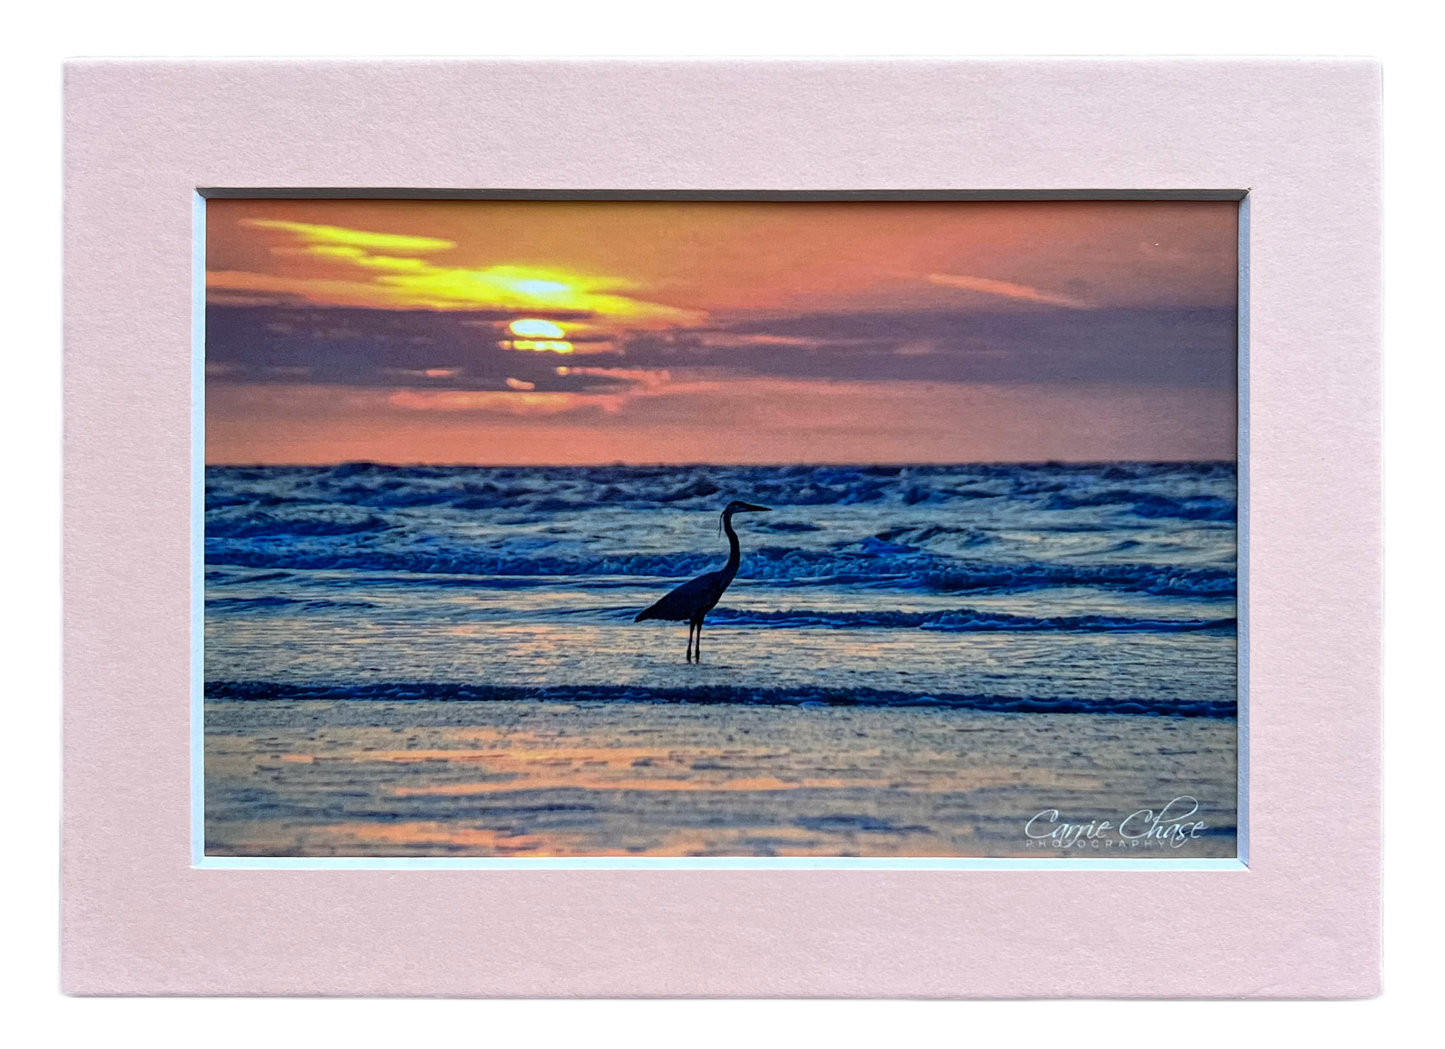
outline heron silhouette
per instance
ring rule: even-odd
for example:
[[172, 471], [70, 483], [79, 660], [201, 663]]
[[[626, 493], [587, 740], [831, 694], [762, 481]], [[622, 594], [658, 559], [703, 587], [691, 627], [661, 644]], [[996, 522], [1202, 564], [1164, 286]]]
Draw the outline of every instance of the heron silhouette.
[[[687, 621], [689, 625], [687, 660], [700, 662], [700, 644], [702, 627], [705, 617], [715, 606], [736, 575], [740, 561], [740, 544], [732, 523], [733, 515], [740, 512], [767, 512], [771, 508], [734, 500], [721, 513], [719, 531], [726, 531], [730, 547], [728, 560], [723, 568], [699, 576], [679, 586], [636, 616], [634, 622], [652, 619], [671, 621]], [[694, 631], [697, 636], [694, 648]]]

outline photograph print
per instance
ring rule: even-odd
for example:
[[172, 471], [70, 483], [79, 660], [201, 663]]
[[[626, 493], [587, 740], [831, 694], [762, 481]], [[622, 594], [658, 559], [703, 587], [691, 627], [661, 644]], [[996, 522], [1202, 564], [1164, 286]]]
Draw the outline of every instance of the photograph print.
[[1228, 860], [1238, 856], [1238, 369], [1239, 205], [1232, 201], [595, 201], [210, 198], [205, 205], [203, 782], [205, 858], [861, 858], [865, 859]]

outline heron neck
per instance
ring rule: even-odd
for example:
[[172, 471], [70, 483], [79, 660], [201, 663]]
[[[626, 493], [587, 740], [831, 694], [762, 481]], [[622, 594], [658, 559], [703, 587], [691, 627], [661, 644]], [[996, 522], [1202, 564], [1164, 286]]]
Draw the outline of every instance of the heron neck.
[[729, 541], [729, 557], [724, 572], [730, 576], [736, 575], [740, 564], [740, 546], [738, 537], [733, 528], [731, 514], [726, 514], [723, 518], [723, 526]]

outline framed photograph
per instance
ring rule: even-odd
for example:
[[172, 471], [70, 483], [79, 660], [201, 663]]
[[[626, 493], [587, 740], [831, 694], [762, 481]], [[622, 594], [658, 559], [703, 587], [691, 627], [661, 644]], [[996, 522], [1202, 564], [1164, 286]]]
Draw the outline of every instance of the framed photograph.
[[67, 637], [64, 961], [66, 989], [85, 994], [1351, 997], [1377, 992], [1379, 944], [1379, 69], [1367, 61], [943, 61], [939, 62], [84, 62], [67, 69]]

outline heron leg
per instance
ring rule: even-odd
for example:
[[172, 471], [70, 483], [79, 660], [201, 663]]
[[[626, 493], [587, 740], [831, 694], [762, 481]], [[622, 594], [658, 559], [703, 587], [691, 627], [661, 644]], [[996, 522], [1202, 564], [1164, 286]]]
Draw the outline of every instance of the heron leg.
[[693, 637], [694, 625], [690, 620], [688, 626], [689, 631], [687, 647], [686, 659], [687, 663], [692, 661], [693, 645]]
[[697, 631], [695, 650], [695, 661], [700, 663], [701, 643], [701, 635], [703, 623], [703, 619], [699, 618], [696, 623]]

